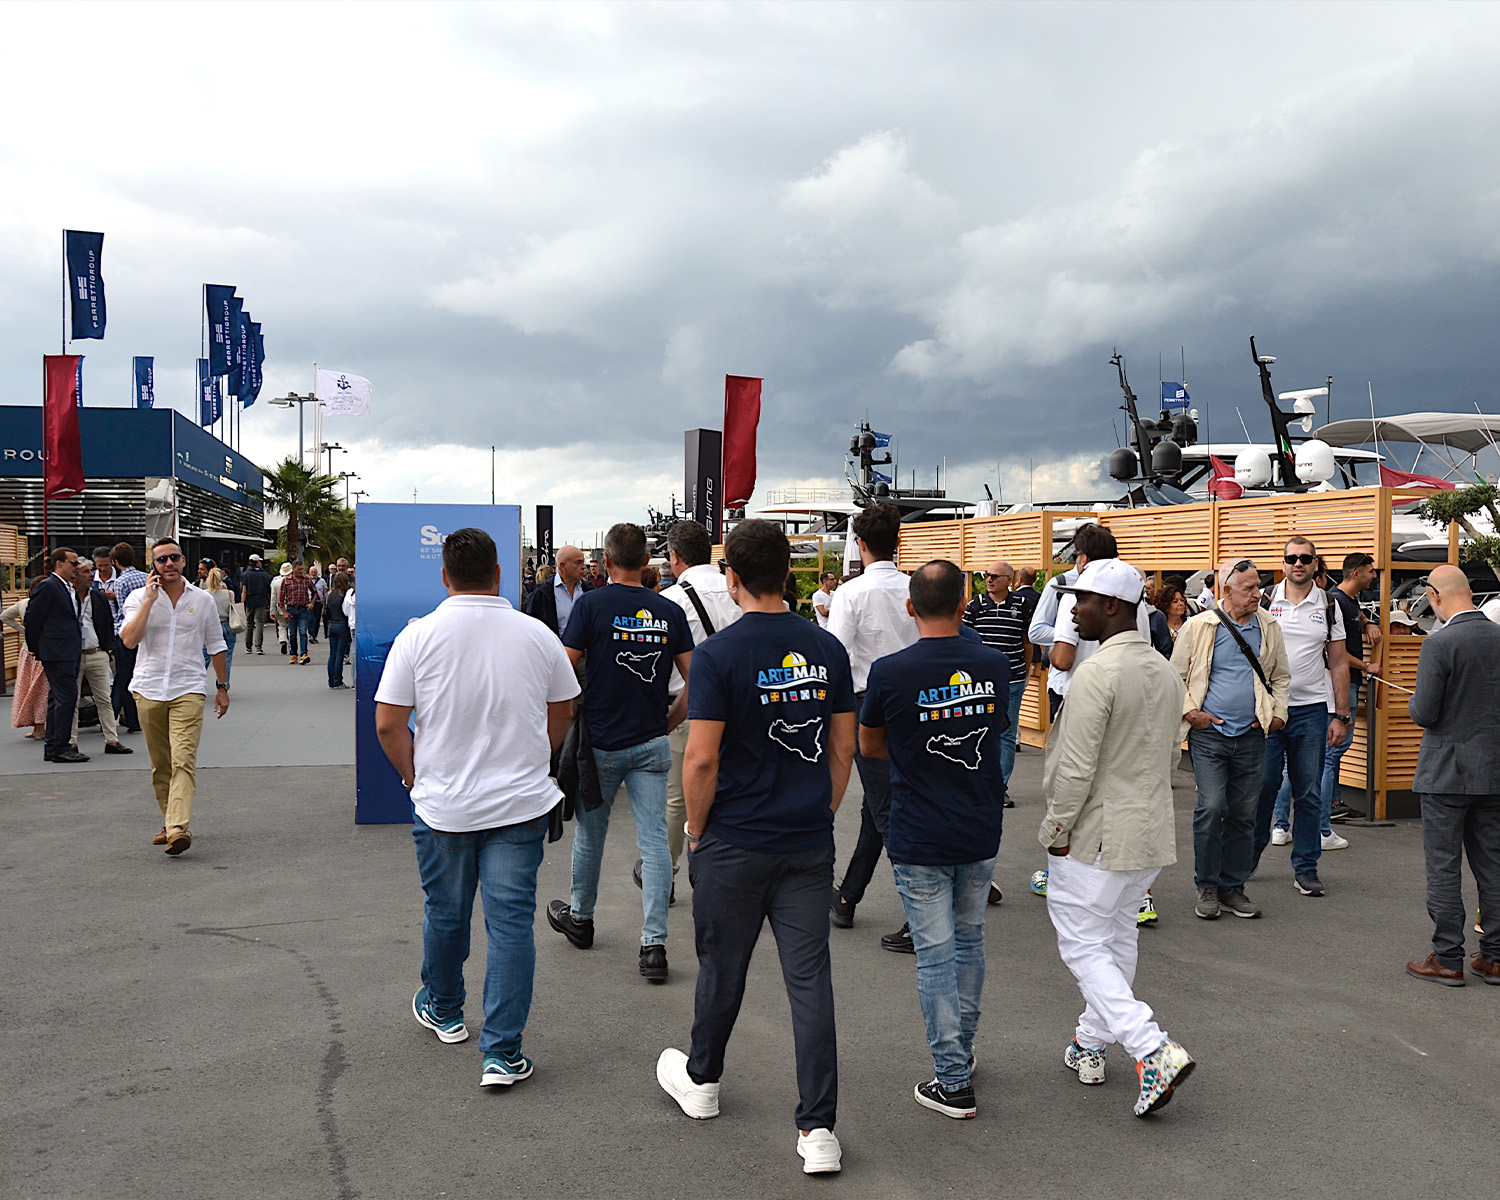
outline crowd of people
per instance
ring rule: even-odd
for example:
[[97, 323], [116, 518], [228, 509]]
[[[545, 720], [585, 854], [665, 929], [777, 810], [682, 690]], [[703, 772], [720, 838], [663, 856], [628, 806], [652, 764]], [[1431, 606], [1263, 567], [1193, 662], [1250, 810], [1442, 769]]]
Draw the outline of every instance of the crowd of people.
[[[296, 581], [283, 602], [259, 555], [250, 555], [247, 567], [237, 574], [204, 557], [196, 566], [196, 583], [188, 583], [188, 562], [175, 539], [160, 539], [150, 548], [146, 572], [136, 567], [136, 551], [128, 542], [96, 547], [87, 559], [68, 547], [52, 548], [24, 598], [0, 612], [0, 622], [21, 636], [11, 726], [29, 729], [26, 738], [43, 742], [46, 763], [75, 764], [91, 761], [78, 745], [86, 707], [94, 712], [107, 755], [132, 755], [120, 733], [143, 734], [164, 825], [153, 841], [175, 857], [192, 845], [187, 828], [195, 791], [196, 763], [210, 670], [216, 679], [215, 715], [227, 712], [233, 654], [240, 632], [246, 635], [245, 653], [263, 653], [263, 633], [269, 617], [313, 642], [320, 627], [329, 639], [328, 686], [343, 689], [343, 664], [350, 645], [354, 616], [353, 567], [340, 558], [330, 586], [324, 587], [318, 565], [283, 564], [278, 581]], [[290, 656], [293, 663], [310, 662], [305, 652]]]

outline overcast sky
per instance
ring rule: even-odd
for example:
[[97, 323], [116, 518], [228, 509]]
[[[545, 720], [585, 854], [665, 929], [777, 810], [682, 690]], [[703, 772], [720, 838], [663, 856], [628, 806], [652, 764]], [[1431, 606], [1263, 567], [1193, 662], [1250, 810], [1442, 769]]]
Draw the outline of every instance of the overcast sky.
[[765, 376], [758, 488], [838, 483], [843, 445], [860, 416], [899, 436], [902, 472], [927, 480], [946, 456], [952, 492], [974, 499], [984, 480], [1021, 500], [1034, 460], [1037, 498], [1110, 494], [1098, 464], [1113, 444], [1118, 393], [1106, 359], [1119, 346], [1145, 399], [1185, 348], [1189, 387], [1217, 437], [1270, 434], [1246, 340], [1277, 356], [1277, 389], [1315, 386], [1334, 375], [1334, 418], [1378, 411], [1500, 409], [1493, 364], [1500, 275], [1500, 8], [1475, 4], [934, 4], [0, 5], [0, 112], [0, 403], [40, 403], [39, 354], [60, 349], [60, 229], [104, 230], [108, 339], [82, 344], [88, 404], [128, 404], [130, 355], [156, 355], [158, 401], [191, 411], [203, 281], [235, 284], [266, 335], [266, 390], [244, 419], [244, 450], [264, 464], [295, 450], [296, 420], [264, 399], [312, 387], [312, 363], [369, 376], [377, 397], [371, 417], [329, 419], [325, 434], [351, 450], [334, 461], [379, 500], [488, 501], [493, 443], [501, 501], [556, 504], [559, 539], [585, 536], [682, 492], [682, 430], [720, 424], [724, 373]]

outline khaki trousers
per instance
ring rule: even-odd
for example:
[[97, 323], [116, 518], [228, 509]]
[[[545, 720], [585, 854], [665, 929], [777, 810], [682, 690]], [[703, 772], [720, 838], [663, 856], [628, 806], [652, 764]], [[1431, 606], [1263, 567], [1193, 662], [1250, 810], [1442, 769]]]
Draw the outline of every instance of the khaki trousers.
[[685, 720], [676, 729], [668, 733], [668, 743], [671, 754], [671, 764], [668, 776], [666, 813], [668, 846], [675, 875], [684, 844], [686, 815], [683, 776], [685, 752], [688, 740], [689, 722]]
[[[106, 743], [118, 743], [118, 727], [113, 709], [109, 654], [102, 651], [85, 651], [80, 658], [80, 677], [88, 680]], [[79, 711], [82, 699], [82, 688], [79, 687], [79, 704], [75, 708], [70, 742], [77, 745], [79, 726]]]
[[205, 696], [200, 693], [189, 693], [168, 701], [151, 700], [135, 693], [143, 733], [152, 766], [152, 783], [169, 838], [186, 830], [191, 814], [195, 791], [196, 757], [203, 727]]

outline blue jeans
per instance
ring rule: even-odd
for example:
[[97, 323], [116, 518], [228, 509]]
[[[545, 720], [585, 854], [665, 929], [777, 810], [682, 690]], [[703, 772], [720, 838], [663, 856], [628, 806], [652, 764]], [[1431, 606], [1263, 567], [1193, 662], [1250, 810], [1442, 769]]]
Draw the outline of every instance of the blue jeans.
[[666, 829], [666, 801], [671, 752], [665, 735], [634, 746], [613, 750], [593, 750], [604, 803], [592, 811], [579, 808], [572, 854], [572, 888], [570, 902], [572, 916], [579, 921], [593, 920], [604, 847], [613, 803], [622, 782], [628, 791], [642, 865], [643, 945], [665, 945], [667, 938], [667, 912], [672, 884], [671, 862]]
[[[1273, 827], [1289, 831], [1291, 827], [1291, 787], [1289, 774], [1284, 771], [1274, 806]], [[1322, 800], [1328, 790], [1326, 784], [1328, 765], [1325, 757], [1323, 773], [1320, 777], [1320, 806], [1322, 817], [1320, 829], [1321, 836], [1329, 836], [1331, 832], [1331, 800]], [[1326, 750], [1325, 754], [1333, 754], [1334, 750]], [[1338, 755], [1342, 756], [1343, 750], [1339, 750]]]
[[1243, 890], [1251, 872], [1256, 815], [1267, 739], [1258, 728], [1232, 738], [1210, 728], [1189, 730], [1188, 741], [1197, 791], [1197, 802], [1193, 817], [1195, 884], [1199, 889], [1213, 887], [1222, 892]]
[[1293, 837], [1291, 863], [1295, 874], [1315, 873], [1321, 853], [1321, 833], [1322, 821], [1320, 787], [1329, 718], [1325, 703], [1291, 706], [1286, 727], [1266, 737], [1264, 766], [1255, 832], [1255, 862], [1270, 840], [1276, 798], [1284, 769], [1288, 775], [1292, 792]]
[[[221, 631], [226, 643], [226, 682], [230, 682], [230, 677], [232, 670], [232, 659], [237, 640], [237, 635], [231, 628], [227, 620], [221, 620]], [[205, 646], [204, 653], [205, 668], [211, 664], [211, 657]]]
[[1345, 711], [1351, 718], [1343, 740], [1338, 746], [1326, 749], [1325, 753], [1321, 789], [1321, 807], [1324, 833], [1330, 832], [1330, 818], [1332, 806], [1340, 795], [1339, 772], [1342, 758], [1352, 744], [1354, 732], [1353, 718], [1357, 711], [1361, 689], [1359, 684], [1351, 682], [1348, 707]]
[[1013, 680], [1010, 685], [1008, 708], [1009, 726], [1001, 736], [1000, 749], [1000, 761], [1003, 779], [1007, 786], [1012, 773], [1017, 752], [1018, 726], [1020, 709], [1027, 681], [1024, 676], [1019, 680]]
[[949, 1091], [969, 1085], [969, 1063], [978, 1022], [986, 967], [983, 934], [989, 885], [994, 873], [994, 857], [982, 861], [948, 866], [929, 866], [893, 863], [894, 875], [916, 952], [918, 994], [938, 1080]]
[[341, 685], [343, 681], [343, 671], [345, 658], [350, 648], [350, 633], [348, 623], [337, 621], [328, 623], [329, 654], [327, 667], [329, 687]]
[[531, 1006], [535, 960], [534, 927], [537, 877], [549, 818], [545, 815], [525, 823], [465, 833], [448, 833], [430, 829], [417, 817], [412, 834], [425, 898], [421, 977], [439, 1017], [461, 1012], [465, 998], [463, 966], [469, 954], [472, 910], [476, 886], [481, 893], [488, 943], [484, 989], [484, 1025], [478, 1042], [481, 1052], [513, 1056], [521, 1051], [523, 1031]]
[[289, 652], [294, 655], [307, 655], [308, 639], [311, 626], [311, 611], [307, 606], [287, 608], [289, 632], [288, 636]]

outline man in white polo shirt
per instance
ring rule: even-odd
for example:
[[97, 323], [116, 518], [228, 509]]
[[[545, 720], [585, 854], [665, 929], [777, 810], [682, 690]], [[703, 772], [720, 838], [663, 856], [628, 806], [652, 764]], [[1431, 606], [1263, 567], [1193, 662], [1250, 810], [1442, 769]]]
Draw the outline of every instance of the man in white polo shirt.
[[480, 1086], [507, 1086], [532, 1074], [533, 1063], [521, 1050], [533, 990], [536, 883], [550, 811], [562, 797], [548, 773], [551, 754], [561, 745], [579, 685], [557, 637], [500, 597], [496, 545], [485, 531], [466, 527], [444, 539], [442, 578], [450, 596], [435, 611], [403, 628], [391, 647], [376, 695], [376, 730], [382, 746], [410, 792], [415, 810], [413, 833], [425, 900], [422, 981], [412, 1003], [416, 1019], [446, 1044], [465, 1041], [463, 965], [468, 952], [475, 887], [482, 895], [488, 943], [480, 1049], [484, 1059]]
[[1322, 847], [1321, 777], [1326, 749], [1341, 744], [1354, 716], [1348, 709], [1350, 657], [1345, 647], [1345, 629], [1338, 604], [1313, 582], [1317, 569], [1317, 550], [1309, 539], [1297, 535], [1286, 542], [1284, 552], [1285, 575], [1270, 596], [1268, 610], [1279, 621], [1291, 674], [1286, 727], [1267, 736], [1261, 792], [1257, 815], [1254, 856], [1256, 864], [1270, 841], [1276, 795], [1285, 771], [1292, 789], [1293, 836], [1291, 861], [1296, 889], [1304, 896], [1320, 897], [1326, 893], [1317, 873]]

